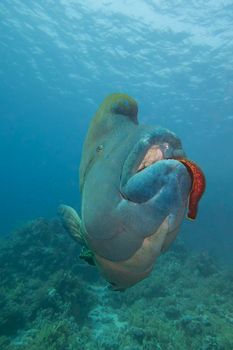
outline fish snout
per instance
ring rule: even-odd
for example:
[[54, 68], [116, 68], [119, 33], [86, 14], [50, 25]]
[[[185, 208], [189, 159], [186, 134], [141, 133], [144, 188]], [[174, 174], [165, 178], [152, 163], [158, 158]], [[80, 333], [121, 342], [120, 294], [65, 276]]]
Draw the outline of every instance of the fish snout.
[[124, 163], [121, 180], [120, 191], [124, 198], [136, 203], [143, 203], [149, 201], [152, 197], [159, 196], [164, 192], [173, 192], [173, 197], [175, 197], [175, 193], [180, 192], [182, 197], [187, 201], [188, 195], [188, 191], [190, 191], [190, 176], [185, 166], [180, 162], [173, 158], [186, 158], [180, 141], [173, 133], [163, 129], [149, 134], [145, 134], [137, 143], [134, 147]]
[[152, 199], [159, 201], [163, 198], [161, 205], [164, 208], [171, 207], [174, 205], [181, 205], [181, 203], [186, 203], [188, 198], [191, 186], [191, 180], [188, 172], [182, 163], [173, 159], [161, 159], [148, 166], [141, 169], [129, 179], [126, 185], [122, 188], [123, 196], [130, 201], [137, 203], [144, 203], [149, 201]]

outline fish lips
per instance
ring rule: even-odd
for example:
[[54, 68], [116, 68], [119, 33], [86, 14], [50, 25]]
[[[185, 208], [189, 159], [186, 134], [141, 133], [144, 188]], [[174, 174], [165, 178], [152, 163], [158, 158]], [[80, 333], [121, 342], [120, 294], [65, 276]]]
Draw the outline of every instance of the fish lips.
[[147, 201], [158, 194], [166, 185], [172, 187], [178, 186], [180, 194], [185, 202], [188, 197], [190, 189], [190, 177], [184, 165], [174, 159], [181, 158], [186, 158], [182, 146], [181, 141], [177, 138], [175, 134], [166, 129], [158, 128], [150, 132], [145, 133], [134, 146], [125, 161], [123, 167], [120, 184], [120, 191], [123, 198], [136, 203], [142, 203]]

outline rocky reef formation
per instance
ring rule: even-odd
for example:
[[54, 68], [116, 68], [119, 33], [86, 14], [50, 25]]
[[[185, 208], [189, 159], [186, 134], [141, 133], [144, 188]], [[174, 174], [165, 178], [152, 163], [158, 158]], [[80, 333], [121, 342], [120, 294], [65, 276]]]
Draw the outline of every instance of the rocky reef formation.
[[39, 219], [29, 223], [6, 238], [0, 240], [0, 349], [5, 350], [126, 350], [183, 350], [187, 349], [208, 350], [233, 350], [233, 271], [217, 264], [214, 258], [206, 252], [194, 255], [187, 251], [181, 242], [176, 243], [171, 250], [160, 258], [157, 264], [155, 273], [147, 279], [136, 286], [122, 293], [110, 291], [94, 267], [87, 265], [78, 258], [79, 248], [64, 231], [58, 220]]

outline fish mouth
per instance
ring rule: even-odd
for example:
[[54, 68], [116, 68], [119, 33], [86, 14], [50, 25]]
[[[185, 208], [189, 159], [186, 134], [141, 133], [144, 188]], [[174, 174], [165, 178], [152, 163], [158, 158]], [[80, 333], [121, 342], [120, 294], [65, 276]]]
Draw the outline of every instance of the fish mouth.
[[[173, 145], [168, 142], [162, 142], [160, 143], [151, 145], [144, 150], [143, 158], [137, 161], [136, 168], [134, 165], [134, 170], [131, 176], [134, 176], [144, 171], [149, 167], [153, 165], [158, 162], [172, 160], [177, 161], [181, 166], [181, 164], [186, 168], [187, 172], [187, 176], [189, 176], [191, 180], [191, 187], [190, 191], [188, 195], [188, 207], [187, 218], [194, 220], [197, 214], [198, 204], [205, 190], [206, 182], [204, 174], [198, 165], [192, 161], [187, 159], [182, 148], [178, 147], [174, 148], [174, 141]], [[176, 144], [177, 147], [177, 141]]]
[[[136, 173], [143, 171], [144, 169], [153, 164], [164, 159], [172, 159], [167, 157], [166, 156], [166, 152], [169, 148], [169, 144], [167, 143], [163, 143], [162, 145], [158, 145], [156, 144], [151, 146], [146, 152], [137, 169], [136, 168]], [[172, 158], [175, 159], [175, 158], [176, 157]]]
[[131, 151], [128, 155], [123, 165], [121, 177], [120, 181], [121, 183], [121, 187], [123, 187], [131, 177], [138, 173], [143, 171], [157, 162], [160, 161], [171, 159], [185, 158], [185, 154], [182, 147], [181, 141], [177, 138], [175, 134], [171, 132], [166, 129], [158, 128], [158, 130], [146, 134], [136, 143]]
[[[143, 134], [133, 147], [127, 156], [123, 165], [121, 174], [119, 191], [121, 196], [128, 201], [140, 204], [148, 201], [159, 194], [168, 186], [171, 189], [170, 183], [174, 184], [173, 178], [177, 178], [177, 183], [185, 177], [187, 183], [190, 183], [190, 178], [185, 166], [174, 159], [179, 158], [184, 158], [185, 156], [181, 143], [174, 133], [171, 132], [166, 129], [159, 128]], [[186, 189], [184, 196], [187, 200], [188, 194]], [[186, 184], [185, 187], [187, 190], [188, 185]]]
[[[123, 198], [127, 200], [138, 204], [147, 202], [153, 198], [159, 198], [162, 192], [170, 191], [170, 201], [174, 202], [174, 198], [183, 198], [180, 202], [181, 206], [188, 202], [188, 218], [195, 219], [197, 212], [197, 205], [205, 189], [205, 178], [203, 173], [199, 167], [193, 162], [187, 159], [183, 150], [180, 140], [171, 132], [166, 129], [159, 129], [146, 134], [136, 143], [124, 162], [120, 182], [120, 193]], [[163, 205], [167, 205], [166, 200]], [[174, 207], [179, 205], [178, 204], [174, 204]]]
[[[152, 145], [147, 151], [144, 157], [138, 167], [136, 172], [140, 172], [141, 171], [150, 165], [160, 160], [164, 159], [164, 156], [162, 151], [159, 145]], [[168, 148], [168, 145], [167, 146]]]

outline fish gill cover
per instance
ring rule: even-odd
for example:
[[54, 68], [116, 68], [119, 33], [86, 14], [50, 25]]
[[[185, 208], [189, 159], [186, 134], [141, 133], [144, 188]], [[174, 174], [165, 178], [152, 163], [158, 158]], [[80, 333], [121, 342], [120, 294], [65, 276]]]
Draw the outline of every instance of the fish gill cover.
[[[97, 341], [100, 349], [174, 349], [232, 349], [232, 275], [228, 270], [232, 268], [233, 229], [232, 181], [233, 167], [232, 156], [233, 138], [233, 4], [231, 0], [188, 1], [86, 0], [47, 0], [33, 1], [5, 0], [0, 3], [0, 139], [1, 170], [0, 175], [0, 235], [5, 236], [12, 228], [17, 231], [1, 241], [1, 349], [41, 349], [46, 347], [53, 349], [91, 349]], [[91, 118], [104, 97], [113, 92], [124, 92], [138, 100], [141, 123], [163, 126], [175, 132], [180, 138], [189, 158], [195, 160], [203, 169], [208, 180], [207, 191], [201, 203], [197, 220], [193, 223], [185, 222], [181, 234], [187, 249], [185, 267], [182, 248], [174, 259], [172, 250], [161, 258], [156, 273], [137, 287], [119, 296], [106, 293], [103, 282], [89, 267], [79, 266], [78, 249], [68, 237], [63, 236], [64, 231], [57, 221], [37, 218], [55, 216], [57, 206], [62, 203], [68, 203], [80, 210], [80, 198], [77, 185], [77, 175], [83, 141]]]

